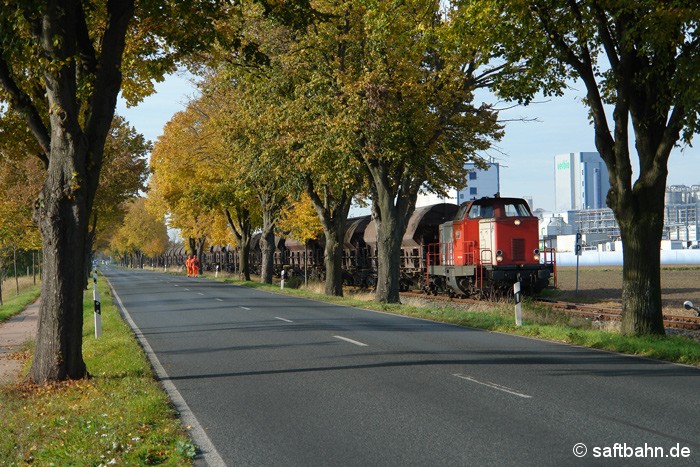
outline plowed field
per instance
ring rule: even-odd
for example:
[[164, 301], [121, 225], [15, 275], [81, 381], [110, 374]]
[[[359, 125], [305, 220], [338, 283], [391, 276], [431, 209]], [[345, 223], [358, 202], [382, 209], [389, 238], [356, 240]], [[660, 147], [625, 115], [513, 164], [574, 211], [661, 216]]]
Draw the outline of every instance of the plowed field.
[[[606, 304], [617, 306], [621, 305], [622, 289], [622, 267], [579, 267], [579, 293], [576, 295], [576, 267], [559, 267], [557, 273], [558, 291], [554, 294], [557, 299], [587, 303]], [[687, 314], [693, 314], [683, 309], [683, 301], [690, 300], [696, 304], [700, 303], [700, 266], [663, 267], [661, 273], [662, 301], [665, 313], [678, 315]]]

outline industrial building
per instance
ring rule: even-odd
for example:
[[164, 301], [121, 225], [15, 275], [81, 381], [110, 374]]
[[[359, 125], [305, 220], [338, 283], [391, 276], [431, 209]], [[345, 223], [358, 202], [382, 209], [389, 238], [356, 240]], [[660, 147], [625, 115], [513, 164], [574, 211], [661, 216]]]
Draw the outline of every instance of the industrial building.
[[[663, 239], [670, 241], [679, 241], [687, 247], [696, 248], [700, 241], [700, 184], [689, 187], [682, 185], [674, 185], [667, 188], [665, 198]], [[541, 229], [543, 239], [551, 241], [554, 236], [570, 234], [566, 226], [571, 226], [574, 232], [580, 232], [589, 238], [589, 242], [596, 238], [603, 243], [620, 239], [620, 230], [611, 208], [596, 209], [570, 210], [558, 213], [552, 217], [558, 221], [552, 223], [547, 221], [547, 217], [541, 218], [541, 223], [546, 225], [547, 229]]]
[[574, 153], [555, 155], [554, 173], [555, 181], [555, 212], [560, 212], [573, 210], [596, 209], [606, 208], [605, 198], [610, 186], [607, 168], [598, 152], [576, 152]]
[[678, 240], [688, 242], [694, 242], [697, 244], [700, 240], [699, 218], [698, 213], [700, 209], [700, 185], [694, 185], [690, 187], [683, 185], [673, 185], [667, 187], [665, 199], [664, 226], [664, 237], [669, 240]]

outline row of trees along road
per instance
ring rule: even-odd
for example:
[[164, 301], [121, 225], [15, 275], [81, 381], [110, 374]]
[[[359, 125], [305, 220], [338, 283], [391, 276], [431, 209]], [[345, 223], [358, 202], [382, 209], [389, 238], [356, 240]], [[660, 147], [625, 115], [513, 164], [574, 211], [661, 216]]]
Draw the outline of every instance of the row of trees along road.
[[[597, 147], [609, 169], [612, 187], [607, 198], [620, 223], [625, 251], [623, 279], [624, 332], [662, 334], [658, 246], [660, 242], [667, 163], [671, 148], [681, 140], [688, 143], [697, 130], [699, 51], [696, 7], [681, 1], [517, 1], [313, 1], [313, 15], [306, 3], [196, 1], [88, 2], [65, 0], [38, 6], [20, 1], [7, 1], [0, 12], [0, 97], [11, 104], [0, 116], [20, 115], [36, 140], [36, 154], [47, 171], [33, 214], [42, 234], [45, 276], [37, 348], [30, 376], [37, 383], [86, 375], [81, 353], [82, 289], [88, 222], [98, 184], [105, 138], [110, 126], [119, 89], [133, 103], [152, 90], [151, 81], [174, 69], [178, 59], [207, 64], [202, 97], [197, 103], [206, 144], [191, 159], [212, 160], [219, 173], [191, 191], [209, 211], [223, 210], [232, 221], [260, 216], [266, 236], [280, 207], [279, 191], [307, 191], [320, 216], [327, 240], [327, 264], [332, 277], [349, 201], [354, 196], [370, 196], [379, 235], [379, 300], [398, 301], [397, 249], [421, 187], [438, 192], [463, 177], [463, 163], [502, 135], [494, 108], [473, 104], [473, 91], [488, 86], [503, 98], [529, 102], [538, 91], [558, 95], [572, 78], [580, 78], [586, 87]], [[633, 184], [629, 147], [630, 123], [641, 170]], [[604, 105], [613, 107], [612, 129]], [[326, 290], [338, 294], [336, 281]], [[244, 202], [251, 196], [260, 206]]]
[[[494, 110], [472, 104], [474, 90], [491, 84], [501, 67], [488, 67], [489, 54], [475, 47], [465, 48], [455, 34], [452, 22], [440, 16], [439, 2], [413, 1], [394, 4], [383, 2], [320, 2], [316, 5], [325, 19], [296, 34], [252, 9], [247, 12], [244, 33], [247, 40], [256, 43], [268, 61], [260, 67], [246, 66], [245, 57], [225, 50], [214, 50], [209, 73], [201, 83], [202, 95], [174, 118], [154, 148], [152, 163], [155, 182], [150, 193], [160, 201], [168, 196], [164, 179], [181, 180], [181, 152], [188, 153], [187, 169], [196, 192], [189, 199], [191, 211], [214, 208], [225, 214], [229, 208], [243, 207], [250, 213], [258, 211], [261, 218], [262, 282], [271, 282], [275, 223], [284, 204], [304, 190], [313, 203], [323, 226], [326, 248], [326, 293], [342, 295], [342, 247], [349, 207], [354, 196], [371, 196], [374, 222], [378, 225], [378, 280], [376, 298], [385, 302], [398, 302], [400, 245], [420, 189], [440, 192], [465, 178], [464, 162], [477, 159], [476, 153], [502, 135]], [[179, 197], [167, 210], [176, 209], [183, 199]], [[229, 214], [236, 231], [244, 230]]]

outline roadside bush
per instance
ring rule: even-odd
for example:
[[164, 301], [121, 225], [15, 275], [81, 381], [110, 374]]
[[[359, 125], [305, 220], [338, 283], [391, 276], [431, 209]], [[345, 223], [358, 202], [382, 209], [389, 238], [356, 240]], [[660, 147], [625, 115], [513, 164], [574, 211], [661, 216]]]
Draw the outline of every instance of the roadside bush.
[[293, 276], [285, 280], [285, 287], [293, 288], [294, 289], [298, 289], [302, 286], [304, 281], [301, 277], [297, 276]]

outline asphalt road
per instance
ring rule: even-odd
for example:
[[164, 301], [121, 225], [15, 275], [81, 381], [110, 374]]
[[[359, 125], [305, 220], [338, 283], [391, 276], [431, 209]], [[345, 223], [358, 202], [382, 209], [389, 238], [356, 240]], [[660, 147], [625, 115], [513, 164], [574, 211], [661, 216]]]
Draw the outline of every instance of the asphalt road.
[[562, 465], [569, 464], [700, 465], [700, 369], [632, 357], [311, 301], [201, 279], [129, 270], [108, 269], [104, 271], [142, 338], [158, 359], [162, 380], [187, 418], [209, 464], [306, 466], [315, 465], [371, 466], [442, 465]]

